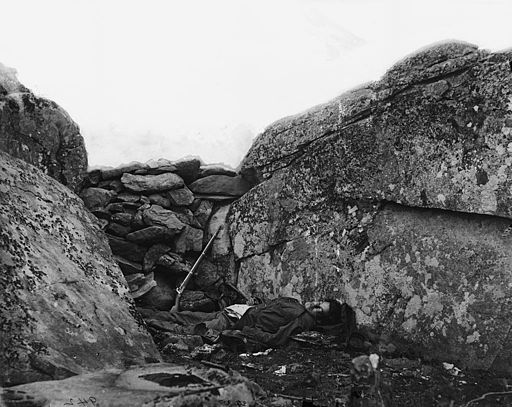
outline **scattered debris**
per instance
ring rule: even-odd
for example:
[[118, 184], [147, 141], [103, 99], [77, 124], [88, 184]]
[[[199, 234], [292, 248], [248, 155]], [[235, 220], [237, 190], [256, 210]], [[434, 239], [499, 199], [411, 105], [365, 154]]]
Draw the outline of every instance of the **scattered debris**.
[[419, 360], [404, 358], [406, 357], [403, 357], [399, 358], [385, 359], [383, 363], [387, 366], [395, 370], [415, 369], [416, 368], [420, 367], [421, 363]]
[[257, 356], [261, 356], [270, 354], [270, 351], [271, 353], [273, 349], [270, 348], [263, 351], [252, 353], [242, 353], [238, 355], [241, 357]]
[[461, 369], [457, 368], [454, 364], [445, 362], [443, 362], [443, 366], [450, 374], [454, 376], [458, 376], [461, 371]]
[[[205, 360], [239, 372], [244, 376], [256, 383], [266, 392], [267, 396], [256, 403], [255, 407], [274, 406], [301, 407], [305, 406], [338, 407], [358, 406], [357, 402], [361, 403], [378, 402], [375, 406], [381, 406], [380, 396], [389, 405], [394, 407], [407, 406], [443, 406], [464, 407], [469, 400], [482, 397], [484, 393], [510, 391], [510, 378], [498, 377], [494, 378], [487, 372], [478, 373], [465, 371], [457, 376], [453, 375], [439, 363], [435, 364], [424, 362], [419, 359], [403, 357], [387, 359], [378, 353], [364, 355], [353, 349], [321, 347], [297, 346], [297, 342], [290, 342], [287, 347], [275, 349], [260, 355], [250, 354], [246, 356], [226, 351], [217, 345], [201, 347], [202, 354], [196, 349], [192, 353], [178, 352], [166, 354], [166, 359], [186, 363], [195, 362], [199, 364]], [[503, 394], [485, 396], [484, 401], [473, 401], [468, 407], [479, 407], [484, 405], [501, 406], [511, 406], [511, 395]], [[366, 379], [362, 377], [358, 380], [354, 373], [354, 358], [372, 372]], [[317, 332], [310, 336], [328, 344], [330, 336]], [[368, 392], [373, 385], [376, 390], [373, 394]], [[359, 391], [360, 399], [352, 396]], [[283, 374], [275, 374], [276, 371], [283, 371]]]
[[217, 349], [219, 348], [214, 345], [204, 344], [203, 345], [196, 348], [192, 351], [190, 355], [192, 359], [204, 359], [204, 358], [209, 356]]
[[273, 373], [276, 375], [280, 376], [285, 375], [287, 370], [286, 365], [282, 365], [284, 366], [280, 366], [277, 370], [276, 369]]

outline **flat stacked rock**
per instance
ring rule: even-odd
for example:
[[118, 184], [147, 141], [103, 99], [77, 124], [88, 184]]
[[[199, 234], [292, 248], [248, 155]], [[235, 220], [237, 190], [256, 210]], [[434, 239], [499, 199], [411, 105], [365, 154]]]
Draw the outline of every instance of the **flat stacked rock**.
[[[86, 205], [99, 219], [108, 237], [110, 246], [130, 288], [131, 295], [139, 305], [167, 311], [174, 305], [176, 288], [183, 280], [207, 242], [218, 228], [223, 228], [230, 204], [250, 189], [250, 184], [233, 170], [221, 165], [203, 165], [199, 158], [189, 158], [173, 162], [163, 159], [140, 163], [136, 162], [116, 168], [98, 169], [89, 172], [84, 182], [85, 187], [80, 194]], [[221, 230], [209, 254], [209, 259], [202, 262], [193, 280], [181, 298], [180, 309], [187, 310], [213, 311], [217, 306], [219, 284], [233, 279], [234, 267], [230, 241], [226, 227]]]

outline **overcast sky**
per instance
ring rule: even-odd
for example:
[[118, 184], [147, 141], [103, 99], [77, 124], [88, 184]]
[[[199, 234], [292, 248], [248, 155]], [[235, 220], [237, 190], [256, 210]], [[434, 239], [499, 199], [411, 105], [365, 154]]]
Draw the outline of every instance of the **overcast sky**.
[[273, 121], [326, 101], [361, 83], [377, 79], [395, 62], [411, 52], [432, 43], [449, 39], [463, 40], [493, 51], [512, 47], [512, 1], [508, 0], [256, 0], [252, 1], [236, 0], [150, 0], [140, 1], [118, 0], [0, 0], [0, 62], [17, 69], [20, 81], [35, 92], [60, 104], [80, 126], [86, 143], [90, 165], [117, 165], [135, 160], [143, 162], [153, 158], [177, 159], [189, 155], [198, 155], [207, 163], [221, 162], [236, 167], [249, 148], [254, 137]]

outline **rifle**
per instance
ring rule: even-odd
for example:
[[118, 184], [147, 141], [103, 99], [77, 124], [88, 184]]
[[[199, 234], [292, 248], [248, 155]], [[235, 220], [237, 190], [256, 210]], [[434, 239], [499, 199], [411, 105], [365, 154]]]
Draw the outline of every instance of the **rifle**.
[[170, 312], [179, 312], [179, 302], [182, 294], [188, 284], [189, 280], [191, 279], [200, 263], [212, 245], [214, 240], [219, 232], [220, 230], [220, 226], [210, 239], [198, 258], [181, 284], [176, 290], [177, 296], [176, 294], [175, 303]]

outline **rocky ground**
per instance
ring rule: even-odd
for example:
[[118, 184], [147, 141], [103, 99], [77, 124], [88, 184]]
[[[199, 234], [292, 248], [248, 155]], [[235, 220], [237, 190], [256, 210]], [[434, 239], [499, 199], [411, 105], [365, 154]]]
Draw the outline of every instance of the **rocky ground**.
[[363, 354], [337, 344], [334, 338], [317, 333], [309, 332], [290, 342], [287, 347], [256, 354], [237, 354], [220, 348], [205, 346], [190, 352], [181, 342], [169, 343], [168, 338], [159, 337], [165, 360], [169, 362], [216, 367], [235, 370], [257, 383], [266, 391], [269, 397], [260, 401], [261, 406], [379, 406], [468, 406], [512, 406], [512, 377], [505, 377], [488, 372], [469, 371], [459, 370], [456, 366], [436, 362], [430, 363], [416, 359], [396, 356], [380, 359], [379, 369], [381, 377], [379, 390], [385, 405], [370, 393], [375, 377], [357, 379], [354, 373], [352, 360]]

